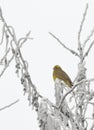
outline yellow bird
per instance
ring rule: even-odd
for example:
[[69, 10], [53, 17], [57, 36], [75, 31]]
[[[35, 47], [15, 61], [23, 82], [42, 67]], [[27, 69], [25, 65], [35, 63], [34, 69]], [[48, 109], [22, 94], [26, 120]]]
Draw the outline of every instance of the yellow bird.
[[53, 71], [53, 79], [55, 80], [57, 78], [63, 81], [67, 86], [71, 88], [73, 85], [73, 84], [70, 78], [62, 69], [59, 65], [55, 65], [57, 66], [54, 66]]

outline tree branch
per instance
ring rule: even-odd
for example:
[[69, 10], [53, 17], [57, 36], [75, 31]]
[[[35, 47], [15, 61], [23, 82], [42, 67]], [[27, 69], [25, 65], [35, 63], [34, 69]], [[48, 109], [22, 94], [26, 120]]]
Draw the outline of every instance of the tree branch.
[[89, 36], [86, 37], [88, 38], [84, 41], [83, 45], [83, 49], [84, 49], [86, 44], [90, 39], [93, 35], [94, 33], [94, 28], [93, 28]]
[[[0, 74], [0, 78], [1, 77], [11, 62], [15, 56], [15, 54], [13, 54], [7, 64], [4, 68]], [[31, 33], [27, 33], [26, 35], [26, 39], [25, 37], [22, 43], [21, 41], [21, 44], [19, 46], [19, 48], [21, 48], [23, 44], [27, 41], [30, 34]], [[10, 51], [6, 51], [8, 52], [4, 55], [6, 56], [6, 54]], [[20, 39], [19, 42], [20, 43]], [[3, 58], [4, 60], [4, 57]]]
[[87, 55], [88, 56], [89, 53], [93, 45], [94, 45], [94, 41], [93, 41], [86, 52], [85, 53], [83, 57], [83, 61]]
[[66, 49], [76, 56], [78, 56], [79, 57], [78, 53], [64, 45], [55, 35], [50, 32], [48, 33], [54, 38]]
[[17, 99], [17, 100], [10, 104], [1, 108], [0, 109], [1, 112], [3, 110], [10, 107], [19, 102], [19, 99]]
[[80, 39], [83, 26], [83, 25], [85, 21], [86, 16], [88, 8], [88, 4], [86, 4], [86, 8], [84, 13], [83, 16], [80, 26], [80, 28], [78, 34], [78, 50], [81, 51], [81, 39]]
[[73, 91], [76, 87], [84, 82], [89, 82], [94, 81], [94, 78], [87, 80], [85, 80], [85, 79], [77, 83], [65, 94], [62, 98], [59, 106], [57, 107], [60, 108], [65, 99], [67, 95]]

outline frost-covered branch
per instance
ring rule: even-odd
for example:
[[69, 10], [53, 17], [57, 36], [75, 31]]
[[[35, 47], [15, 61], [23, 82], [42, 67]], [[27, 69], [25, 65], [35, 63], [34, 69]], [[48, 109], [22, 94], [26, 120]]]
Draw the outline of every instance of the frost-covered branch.
[[69, 51], [76, 56], [80, 57], [79, 56], [78, 53], [73, 50], [69, 48], [58, 39], [55, 35], [50, 32], [48, 33], [57, 40], [63, 47]]
[[[3, 31], [5, 31], [4, 33], [5, 35], [7, 30], [7, 33], [8, 37], [6, 37], [6, 40], [7, 42], [9, 37], [11, 39], [9, 43], [7, 44], [10, 44], [10, 48], [7, 48], [7, 49], [4, 56], [3, 56], [1, 60], [2, 65], [4, 65], [4, 69], [1, 71], [0, 76], [1, 77], [4, 73], [5, 71], [9, 66], [12, 60], [14, 59], [16, 64], [16, 72], [18, 75], [19, 77], [19, 72], [21, 76], [20, 77], [21, 83], [23, 86], [23, 88], [24, 94], [28, 93], [28, 97], [29, 105], [31, 105], [32, 104], [34, 108], [35, 106], [36, 111], [38, 111], [39, 104], [38, 101], [39, 97], [42, 98], [44, 97], [40, 94], [38, 92], [36, 88], [36, 87], [31, 80], [31, 77], [28, 71], [28, 62], [25, 60], [24, 59], [23, 54], [22, 56], [21, 50], [20, 50], [22, 46], [28, 39], [30, 40], [34, 39], [30, 37], [30, 31], [27, 33], [25, 37], [21, 37], [21, 38], [17, 40], [16, 37], [16, 35], [13, 27], [12, 26], [8, 26], [4, 18], [3, 19], [3, 15], [1, 15], [1, 20], [4, 24], [4, 28], [5, 28], [7, 29]], [[2, 61], [3, 63], [4, 59], [7, 59], [9, 51], [10, 52], [12, 52], [12, 55], [10, 59], [8, 60], [7, 60], [6, 64], [3, 64]], [[48, 99], [46, 99], [52, 106], [53, 107], [55, 108], [56, 106]], [[3, 39], [2, 42], [3, 44]]]
[[81, 45], [81, 39], [80, 39], [83, 26], [83, 25], [85, 21], [86, 16], [88, 8], [88, 3], [86, 6], [85, 12], [84, 12], [82, 20], [80, 26], [78, 34], [78, 49], [80, 52], [82, 48]]
[[59, 105], [59, 109], [60, 108], [65, 99], [67, 95], [71, 93], [76, 87], [84, 82], [89, 82], [89, 83], [93, 81], [94, 81], [94, 79], [91, 79], [87, 80], [83, 80], [75, 84], [67, 93], [63, 96]]
[[[39, 94], [38, 93], [34, 84], [32, 83], [30, 75], [28, 71], [28, 64], [24, 59], [21, 52], [20, 48], [22, 47], [23, 43], [25, 43], [29, 38], [30, 40], [33, 38], [29, 37], [30, 33], [30, 32], [26, 34], [26, 37], [21, 38], [18, 40], [17, 40], [15, 32], [12, 26], [8, 26], [3, 16], [2, 11], [0, 12], [1, 16], [0, 14], [1, 21], [3, 22], [4, 27], [3, 31], [4, 33], [2, 34], [7, 34], [7, 37], [5, 37], [7, 42], [6, 43], [6, 47], [8, 43], [9, 45], [10, 43], [11, 50], [12, 55], [10, 59], [8, 61], [7, 59], [8, 55], [7, 57], [9, 51], [8, 51], [10, 48], [7, 48], [7, 50], [5, 54], [1, 60], [1, 63], [3, 59], [4, 61], [4, 57], [7, 61], [8, 62], [4, 63], [4, 68], [1, 72], [0, 76], [2, 76], [5, 71], [13, 59], [15, 58], [16, 66], [16, 70], [17, 68], [16, 73], [18, 74], [20, 70], [21, 76], [21, 83], [22, 83], [24, 87], [24, 91], [29, 94], [28, 95], [29, 104], [31, 104], [31, 102], [33, 102], [34, 105], [35, 102], [34, 98], [35, 99], [36, 97], [36, 101], [37, 103], [37, 98], [39, 97], [43, 97]], [[32, 100], [34, 100], [34, 101], [31, 101], [31, 97], [33, 96]], [[8, 38], [9, 39], [10, 37], [11, 41], [9, 42]], [[15, 47], [13, 45], [14, 43]], [[3, 39], [2, 42], [3, 44]]]
[[86, 40], [84, 41], [82, 49], [83, 48], [84, 49], [86, 45], [86, 44], [90, 39], [93, 35], [94, 33], [94, 28], [93, 28], [90, 34], [91, 35], [88, 35]]
[[83, 57], [83, 61], [87, 55], [88, 56], [89, 53], [91, 49], [94, 44], [94, 40], [90, 45], [88, 49], [85, 53]]

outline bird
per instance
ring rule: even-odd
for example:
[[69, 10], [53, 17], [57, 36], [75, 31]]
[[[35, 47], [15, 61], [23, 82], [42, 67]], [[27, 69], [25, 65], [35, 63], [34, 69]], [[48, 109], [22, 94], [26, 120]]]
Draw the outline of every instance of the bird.
[[53, 69], [53, 78], [55, 82], [56, 78], [57, 78], [65, 83], [68, 87], [72, 88], [73, 84], [70, 78], [67, 74], [66, 71], [65, 73], [63, 69], [62, 71], [62, 69], [59, 65], [55, 65]]

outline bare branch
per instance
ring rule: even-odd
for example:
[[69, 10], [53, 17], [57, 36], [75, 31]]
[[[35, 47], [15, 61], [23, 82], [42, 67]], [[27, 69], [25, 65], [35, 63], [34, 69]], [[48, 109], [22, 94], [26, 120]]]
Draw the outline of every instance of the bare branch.
[[[10, 26], [8, 26], [2, 14], [0, 15], [1, 19], [5, 26], [7, 30], [14, 40], [14, 35], [13, 35], [15, 33], [13, 32], [13, 34], [12, 33], [10, 29]], [[12, 31], [14, 31], [14, 30], [12, 30]], [[13, 29], [13, 28], [12, 29]]]
[[[1, 77], [9, 65], [13, 59], [15, 55], [16, 54], [13, 54], [7, 64], [4, 68], [0, 74], [0, 78]], [[26, 35], [26, 37], [23, 41], [19, 46], [19, 48], [21, 48], [23, 44], [27, 41], [30, 34], [29, 31]], [[8, 50], [5, 55], [6, 56], [9, 51], [10, 50]], [[2, 61], [4, 58], [3, 56]]]
[[2, 16], [2, 10], [0, 5], [0, 16]]
[[10, 47], [6, 52], [4, 56], [2, 58], [0, 62], [1, 65], [3, 61], [9, 52], [10, 51]]
[[2, 31], [2, 35], [0, 43], [0, 46], [3, 42], [5, 31], [5, 25], [3, 25]]
[[0, 78], [2, 76], [9, 65], [13, 59], [14, 58], [14, 54], [10, 59], [7, 64], [4, 68], [0, 74]]
[[[27, 41], [28, 39], [33, 40], [33, 38], [29, 37], [30, 33], [30, 30], [26, 35], [26, 37], [20, 38], [18, 41], [19, 46], [22, 46], [23, 43]], [[21, 44], [21, 45], [20, 45], [20, 44]]]
[[73, 54], [79, 57], [78, 53], [64, 45], [55, 35], [50, 32], [48, 33], [57, 40], [62, 46]]
[[94, 41], [93, 41], [86, 52], [85, 53], [83, 57], [83, 61], [87, 55], [88, 56], [89, 53], [93, 45], [94, 45]]
[[17, 100], [10, 104], [1, 108], [0, 109], [1, 112], [3, 110], [10, 107], [19, 102], [19, 99], [17, 99]]
[[88, 38], [84, 41], [83, 45], [83, 49], [84, 49], [86, 44], [90, 39], [93, 35], [94, 33], [94, 28], [93, 28], [89, 36], [86, 37]]
[[[16, 54], [13, 54], [7, 64], [4, 68], [0, 74], [0, 78], [1, 77], [9, 65], [13, 59], [15, 55]], [[19, 47], [21, 48], [24, 42], [26, 42], [27, 38], [28, 40], [29, 33], [26, 38], [25, 40], [24, 38], [24, 40]], [[8, 50], [6, 54], [4, 55], [6, 56], [9, 50]], [[2, 61], [4, 58], [3, 56]]]
[[86, 4], [86, 8], [84, 13], [83, 16], [80, 26], [80, 28], [78, 34], [78, 49], [80, 52], [81, 48], [81, 39], [80, 39], [83, 26], [83, 25], [85, 21], [86, 16], [88, 8], [88, 4]]

